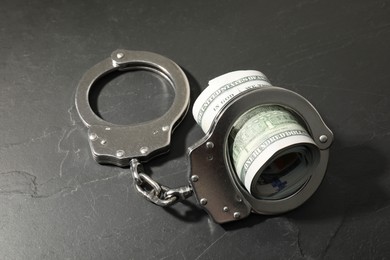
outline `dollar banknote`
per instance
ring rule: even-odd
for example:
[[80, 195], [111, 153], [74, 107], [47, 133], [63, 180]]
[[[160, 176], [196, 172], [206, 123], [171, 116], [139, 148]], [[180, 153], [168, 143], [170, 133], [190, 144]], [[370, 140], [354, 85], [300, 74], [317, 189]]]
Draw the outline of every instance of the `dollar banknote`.
[[[315, 144], [311, 137], [293, 112], [281, 106], [275, 105], [262, 105], [254, 108], [241, 115], [234, 124], [229, 136], [228, 147], [235, 173], [245, 188], [254, 196], [259, 198], [276, 199], [286, 196], [303, 185], [308, 178], [308, 169], [314, 158]], [[217, 115], [224, 105], [232, 101], [241, 93], [253, 88], [269, 87], [271, 85], [265, 75], [257, 71], [249, 70], [247, 71], [237, 71], [225, 74], [210, 81], [208, 86], [195, 101], [193, 109], [193, 116], [202, 129], [206, 133]]]
[[298, 121], [294, 114], [281, 106], [273, 105], [256, 107], [240, 117], [234, 125], [229, 137], [230, 154], [237, 175], [246, 188], [256, 197], [277, 199], [289, 195], [288, 192], [293, 191], [303, 185], [306, 180], [308, 165], [312, 160], [311, 152], [314, 145], [314, 142], [304, 127]]
[[247, 91], [254, 88], [258, 88], [267, 86], [271, 86], [266, 76], [262, 73], [258, 71], [248, 70], [243, 71], [237, 71], [225, 74], [210, 81], [208, 86], [199, 96], [195, 102], [193, 108], [193, 116], [197, 123], [201, 126], [202, 130], [206, 133], [209, 129], [213, 121], [221, 109], [236, 96], [243, 92]]

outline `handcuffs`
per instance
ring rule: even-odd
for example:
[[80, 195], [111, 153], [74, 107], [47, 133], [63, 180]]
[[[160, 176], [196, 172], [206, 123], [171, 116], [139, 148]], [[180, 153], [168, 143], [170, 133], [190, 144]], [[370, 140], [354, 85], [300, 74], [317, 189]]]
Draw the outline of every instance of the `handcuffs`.
[[[167, 58], [155, 53], [140, 51], [117, 50], [112, 53], [110, 57], [100, 62], [88, 70], [83, 76], [79, 83], [75, 98], [76, 107], [82, 121], [88, 129], [88, 138], [93, 157], [100, 164], [110, 164], [122, 167], [130, 166], [136, 189], [143, 197], [160, 206], [168, 206], [185, 199], [195, 194], [196, 199], [199, 204], [211, 217], [216, 223], [223, 223], [240, 219], [247, 217], [251, 212], [268, 215], [277, 214], [289, 211], [299, 206], [313, 194], [320, 184], [325, 174], [329, 155], [329, 148], [333, 140], [333, 134], [325, 124], [316, 110], [307, 100], [298, 94], [283, 88], [273, 87], [268, 87], [246, 91], [225, 106], [216, 117], [206, 135], [188, 149], [189, 168], [189, 183], [181, 187], [172, 189], [158, 183], [149, 176], [143, 172], [142, 164], [147, 162], [157, 156], [169, 151], [171, 135], [175, 128], [186, 115], [190, 100], [190, 87], [185, 74], [177, 64]], [[246, 111], [261, 104], [277, 104], [287, 107], [296, 113], [304, 122], [309, 132], [319, 149], [320, 157], [319, 162], [310, 169], [312, 173], [310, 179], [296, 192], [288, 197], [276, 200], [266, 200], [253, 197], [239, 182], [229, 159], [227, 145], [228, 133], [236, 119]], [[126, 126], [113, 124], [102, 119], [91, 109], [89, 93], [98, 79], [114, 71], [128, 71], [131, 70], [146, 70], [157, 73], [168, 80], [176, 93], [171, 107], [159, 118], [143, 123]]]

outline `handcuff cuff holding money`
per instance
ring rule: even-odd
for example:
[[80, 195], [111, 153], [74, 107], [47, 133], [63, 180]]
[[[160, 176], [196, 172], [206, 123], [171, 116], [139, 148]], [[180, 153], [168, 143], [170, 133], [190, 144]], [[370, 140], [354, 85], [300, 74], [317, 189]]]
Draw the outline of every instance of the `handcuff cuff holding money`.
[[[136, 191], [150, 201], [160, 206], [170, 206], [195, 194], [196, 200], [216, 223], [223, 223], [247, 217], [251, 212], [266, 215], [280, 214], [296, 208], [309, 199], [319, 186], [325, 174], [329, 156], [329, 148], [333, 140], [333, 134], [325, 124], [316, 110], [307, 100], [298, 94], [289, 90], [272, 86], [264, 74], [258, 71], [248, 70], [231, 72], [211, 80], [208, 87], [201, 93], [195, 102], [192, 111], [195, 119], [205, 133], [204, 137], [188, 148], [189, 170], [189, 184], [178, 188], [171, 188], [160, 184], [144, 173], [142, 165], [158, 155], [168, 152], [172, 133], [187, 113], [190, 100], [190, 87], [185, 74], [177, 64], [165, 57], [151, 52], [120, 50], [116, 50], [106, 59], [97, 64], [87, 71], [79, 82], [75, 99], [76, 107], [82, 121], [88, 128], [88, 138], [93, 157], [98, 163], [111, 164], [122, 167], [130, 166]], [[176, 93], [171, 107], [159, 118], [139, 124], [124, 126], [107, 122], [94, 113], [90, 105], [90, 91], [98, 79], [115, 71], [130, 71], [133, 70], [146, 70], [157, 74], [168, 80]]]

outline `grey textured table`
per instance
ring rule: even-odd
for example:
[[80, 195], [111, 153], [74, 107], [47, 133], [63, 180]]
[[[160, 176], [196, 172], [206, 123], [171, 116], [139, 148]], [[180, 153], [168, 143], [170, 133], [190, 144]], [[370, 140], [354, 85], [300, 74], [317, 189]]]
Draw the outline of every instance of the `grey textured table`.
[[[0, 259], [297, 259], [390, 259], [390, 152], [389, 88], [390, 74], [390, 6], [388, 1], [113, 1], [6, 1], [1, 2], [0, 20]], [[98, 165], [91, 156], [86, 136], [87, 130], [79, 119], [74, 104], [76, 86], [84, 72], [118, 48], [152, 51], [171, 58], [185, 70], [191, 84], [191, 105], [210, 78], [237, 69], [256, 69], [265, 73], [274, 85], [284, 87], [302, 94], [316, 106], [335, 135], [328, 172], [319, 190], [305, 205], [289, 213], [273, 217], [253, 215], [243, 221], [222, 225], [214, 224], [205, 213], [196, 206], [193, 199], [168, 209], [162, 209], [147, 202], [134, 192], [129, 169]], [[137, 122], [154, 117], [168, 108], [174, 94], [172, 90], [150, 74], [138, 72], [116, 78], [96, 90], [95, 105], [102, 117], [113, 122]], [[187, 183], [186, 149], [203, 135], [189, 113], [182, 125], [174, 132], [171, 152], [149, 163], [147, 169], [158, 181], [175, 187]]]

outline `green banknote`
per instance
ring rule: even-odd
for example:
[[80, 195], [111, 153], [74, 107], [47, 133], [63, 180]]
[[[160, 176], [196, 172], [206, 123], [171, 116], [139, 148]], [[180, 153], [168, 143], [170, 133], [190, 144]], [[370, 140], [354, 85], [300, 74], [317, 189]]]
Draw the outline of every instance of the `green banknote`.
[[[241, 181], [252, 194], [261, 197], [265, 197], [284, 194], [285, 188], [300, 185], [305, 180], [301, 177], [306, 174], [305, 170], [301, 169], [310, 157], [310, 150], [303, 144], [309, 144], [313, 143], [310, 136], [291, 112], [281, 106], [273, 105], [266, 105], [254, 108], [240, 117], [235, 123], [229, 137], [231, 159], [235, 168], [236, 173]], [[272, 173], [272, 166], [274, 170]]]
[[[306, 130], [300, 123], [294, 113], [284, 107], [276, 105], [261, 105], [246, 112], [236, 121], [229, 135], [228, 148], [235, 173], [243, 185], [253, 196], [261, 198], [275, 199], [290, 195], [291, 190], [296, 190], [307, 180], [309, 167], [312, 162], [317, 149], [314, 142]], [[271, 87], [270, 83], [264, 74], [258, 71], [250, 70], [229, 72], [210, 81], [208, 86], [199, 96], [193, 106], [193, 116], [204, 132], [208, 132], [216, 117], [223, 107], [238, 98], [243, 93], [254, 88]]]

